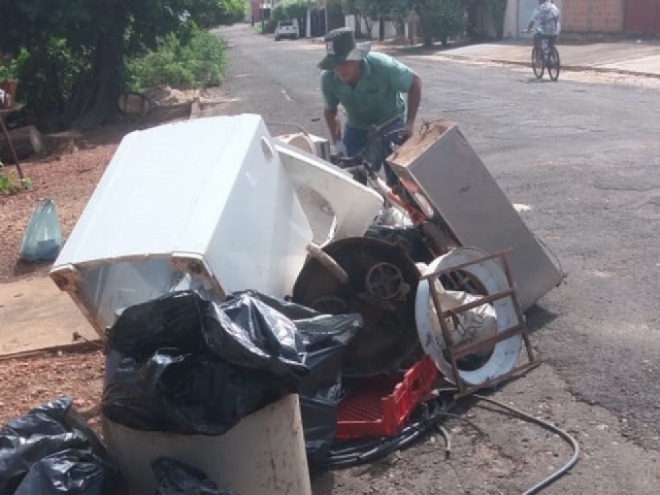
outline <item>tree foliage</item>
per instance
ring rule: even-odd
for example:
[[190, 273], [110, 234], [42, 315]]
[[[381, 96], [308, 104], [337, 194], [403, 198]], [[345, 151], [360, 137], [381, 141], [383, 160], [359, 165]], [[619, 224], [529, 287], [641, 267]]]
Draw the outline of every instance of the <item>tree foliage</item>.
[[467, 22], [467, 32], [470, 39], [482, 39], [488, 37], [480, 20], [486, 18], [492, 20], [492, 25], [497, 39], [502, 39], [504, 30], [504, 19], [506, 10], [507, 0], [467, 0], [466, 5], [468, 21]]
[[357, 20], [361, 17], [365, 19], [365, 23], [370, 29], [370, 21], [388, 19], [398, 24], [400, 29], [408, 15], [414, 11], [419, 15], [422, 23], [425, 44], [429, 45], [436, 41], [447, 42], [449, 38], [462, 33], [466, 27], [466, 7], [472, 2], [484, 1], [499, 5], [506, 0], [342, 0], [342, 7], [346, 15], [355, 15]]
[[245, 15], [248, 4], [243, 0], [197, 0], [190, 3], [187, 9], [190, 15], [195, 21], [198, 26], [202, 28], [207, 28], [224, 24], [231, 24], [241, 21]]
[[126, 80], [128, 88], [133, 91], [139, 91], [157, 86], [166, 85], [181, 89], [188, 89], [201, 86], [206, 87], [219, 85], [224, 77], [226, 58], [223, 41], [206, 31], [196, 30], [191, 35], [190, 39], [182, 42], [181, 38], [171, 33], [160, 40], [159, 45], [156, 50], [151, 50], [142, 56], [129, 59], [126, 65]]
[[288, 20], [305, 18], [307, 11], [307, 4], [306, 0], [282, 0], [273, 7], [272, 16], [275, 20]]
[[190, 26], [196, 23], [202, 26], [233, 22], [243, 15], [245, 3], [240, 0], [0, 0], [0, 45], [4, 53], [21, 60], [17, 71], [20, 79], [19, 96], [30, 110], [39, 117], [54, 115], [61, 117], [59, 128], [71, 122], [80, 126], [96, 125], [109, 119], [115, 114], [117, 98], [123, 88], [125, 58], [156, 47], [159, 39], [171, 33], [185, 35], [190, 33]]
[[419, 14], [422, 23], [424, 42], [425, 45], [430, 45], [435, 41], [441, 41], [444, 45], [449, 38], [462, 33], [465, 28], [465, 2], [461, 0], [412, 0], [413, 9]]

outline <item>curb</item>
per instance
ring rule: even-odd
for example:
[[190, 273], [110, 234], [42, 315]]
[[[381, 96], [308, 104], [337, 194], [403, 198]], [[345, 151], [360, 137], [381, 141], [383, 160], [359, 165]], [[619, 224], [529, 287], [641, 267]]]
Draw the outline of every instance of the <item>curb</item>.
[[[592, 66], [574, 65], [565, 65], [561, 64], [561, 71], [590, 71], [600, 73], [611, 73], [625, 75], [631, 75], [654, 78], [660, 78], [660, 74], [621, 69], [609, 68]], [[438, 54], [440, 56], [450, 59], [503, 64], [530, 67], [530, 63], [526, 62], [508, 60], [504, 59], [498, 59], [471, 57], [462, 55]]]
[[99, 339], [66, 344], [26, 351], [17, 352], [9, 354], [0, 355], [0, 362], [16, 359], [26, 359], [36, 357], [40, 357], [46, 354], [50, 354], [59, 352], [76, 353], [86, 353], [103, 349], [103, 342]]

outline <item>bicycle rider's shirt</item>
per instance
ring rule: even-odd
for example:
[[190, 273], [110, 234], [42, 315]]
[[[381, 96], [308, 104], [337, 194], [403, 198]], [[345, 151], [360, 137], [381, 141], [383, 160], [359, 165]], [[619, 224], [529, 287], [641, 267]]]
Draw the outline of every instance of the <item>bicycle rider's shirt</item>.
[[321, 75], [321, 85], [326, 109], [335, 109], [340, 102], [347, 113], [347, 125], [359, 128], [366, 129], [373, 125], [378, 125], [399, 115], [405, 120], [406, 104], [402, 93], [407, 93], [412, 85], [413, 75], [412, 69], [390, 56], [382, 53], [370, 52], [362, 62], [362, 71], [359, 81], [355, 87], [343, 82], [331, 71], [323, 71]]
[[545, 3], [538, 6], [533, 13], [532, 20], [542, 35], [554, 36], [558, 35], [560, 31], [559, 10], [554, 4], [549, 3]]

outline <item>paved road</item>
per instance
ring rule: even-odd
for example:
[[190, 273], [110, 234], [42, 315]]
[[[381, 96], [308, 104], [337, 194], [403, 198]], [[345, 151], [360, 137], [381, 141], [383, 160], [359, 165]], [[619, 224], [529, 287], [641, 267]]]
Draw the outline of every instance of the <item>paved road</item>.
[[[456, 122], [512, 201], [532, 207], [522, 216], [560, 260], [568, 276], [566, 283], [545, 296], [528, 314], [528, 324], [533, 333], [533, 343], [572, 396], [570, 400], [607, 409], [618, 420], [617, 432], [643, 448], [659, 450], [660, 340], [660, 123], [656, 114], [660, 104], [660, 91], [642, 86], [576, 82], [564, 78], [557, 83], [536, 81], [529, 70], [459, 63], [436, 56], [408, 54], [401, 58], [419, 73], [425, 85], [420, 119], [443, 117]], [[231, 77], [227, 84], [232, 101], [224, 107], [234, 112], [261, 112], [266, 120], [302, 123], [310, 132], [325, 135], [316, 62], [323, 56], [323, 45], [303, 41], [275, 43], [271, 38], [255, 36], [244, 25], [221, 31], [229, 41]], [[272, 126], [274, 135], [292, 129]]]

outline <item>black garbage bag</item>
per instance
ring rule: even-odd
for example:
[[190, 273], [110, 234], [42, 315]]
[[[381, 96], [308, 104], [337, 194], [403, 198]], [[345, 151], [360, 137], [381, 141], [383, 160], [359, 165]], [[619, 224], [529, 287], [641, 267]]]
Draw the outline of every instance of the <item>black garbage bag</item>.
[[102, 495], [108, 489], [109, 477], [109, 468], [104, 462], [87, 450], [68, 450], [56, 453], [39, 460], [32, 465], [13, 495], [60, 495], [64, 494], [87, 495]]
[[191, 354], [177, 355], [173, 349], [159, 351], [143, 365], [130, 358], [125, 358], [104, 391], [103, 410], [106, 417], [114, 422], [143, 431], [166, 431], [181, 434], [221, 435], [239, 422], [241, 418], [273, 402], [284, 395], [295, 391], [292, 385], [266, 371], [242, 368], [217, 358], [211, 354]]
[[180, 354], [205, 352], [207, 350], [204, 340], [203, 314], [207, 303], [192, 292], [177, 292], [145, 303], [132, 306], [124, 310], [108, 334], [107, 346], [125, 357], [130, 357], [141, 363], [146, 361], [159, 350], [165, 348], [176, 348]]
[[156, 495], [239, 495], [234, 492], [224, 491], [218, 489], [215, 483], [207, 479], [204, 473], [184, 464], [174, 460], [166, 458], [160, 458], [152, 463], [152, 469], [158, 481], [159, 485]]
[[10, 420], [1, 431], [1, 435], [12, 435], [23, 438], [29, 438], [36, 435], [43, 435], [47, 436], [68, 433], [72, 432], [72, 427], [67, 424], [66, 417], [73, 417], [72, 403], [70, 398], [64, 397], [47, 402], [33, 409], [26, 414]]
[[336, 420], [336, 407], [341, 389], [340, 372], [343, 349], [363, 322], [359, 314], [325, 315], [300, 305], [262, 295], [252, 290], [233, 294], [222, 304], [205, 301], [193, 292], [172, 293], [155, 301], [127, 308], [109, 332], [109, 347], [125, 356], [119, 368], [106, 386], [103, 401], [104, 414], [113, 421], [135, 429], [170, 431], [183, 434], [221, 434], [233, 426], [243, 417], [273, 402], [287, 393], [301, 393], [303, 424], [310, 425], [310, 440], [315, 450], [333, 440]]
[[127, 308], [109, 332], [108, 347], [142, 363], [161, 348], [175, 348], [178, 352], [198, 354], [208, 352], [239, 366], [258, 369], [266, 369], [277, 375], [295, 380], [308, 374], [308, 370], [301, 361], [301, 342], [293, 322], [248, 293], [244, 293], [224, 303], [219, 304], [201, 299], [196, 293], [186, 291], [167, 295], [153, 301]]
[[[14, 494], [20, 488], [27, 479], [28, 486], [33, 486], [41, 468], [36, 464], [45, 463], [44, 467], [53, 461], [46, 461], [65, 452], [81, 456], [92, 456], [98, 461], [97, 465], [103, 470], [109, 480], [113, 477], [114, 473], [106, 462], [107, 454], [102, 443], [86, 424], [83, 418], [74, 411], [70, 398], [64, 397], [41, 405], [23, 416], [13, 419], [0, 431], [0, 494]], [[79, 491], [81, 495], [95, 494], [95, 491]], [[86, 478], [78, 478], [79, 483], [87, 483]], [[28, 480], [27, 475], [32, 472], [34, 467], [34, 472]], [[42, 493], [24, 491], [21, 493]]]

